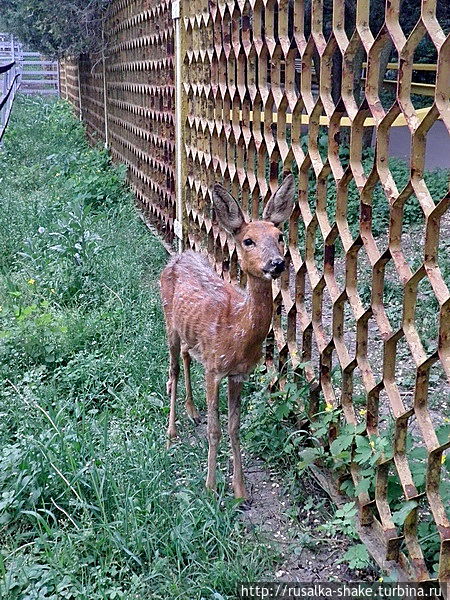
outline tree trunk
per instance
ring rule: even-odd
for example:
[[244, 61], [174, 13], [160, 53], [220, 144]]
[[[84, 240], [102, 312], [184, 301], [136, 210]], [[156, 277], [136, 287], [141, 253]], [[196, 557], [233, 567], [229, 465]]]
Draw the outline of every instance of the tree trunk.
[[[388, 64], [392, 53], [393, 47], [392, 41], [389, 38], [380, 54], [379, 59], [380, 68], [379, 70], [378, 93], [379, 95], [383, 88], [383, 84], [385, 76], [386, 70]], [[366, 127], [364, 131], [362, 143], [364, 149], [370, 148], [372, 144], [372, 140], [374, 131], [374, 127]]]

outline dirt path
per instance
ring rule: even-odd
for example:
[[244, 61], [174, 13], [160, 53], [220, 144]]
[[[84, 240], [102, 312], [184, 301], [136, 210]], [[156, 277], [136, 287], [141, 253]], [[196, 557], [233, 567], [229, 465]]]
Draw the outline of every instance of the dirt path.
[[281, 559], [274, 573], [268, 573], [268, 579], [288, 582], [373, 581], [377, 577], [376, 572], [371, 570], [353, 571], [346, 565], [337, 563], [352, 542], [344, 537], [327, 540], [320, 527], [324, 522], [324, 515], [320, 508], [320, 499], [327, 499], [325, 493], [311, 480], [306, 477], [302, 480], [308, 495], [317, 499], [317, 509], [312, 508], [307, 510], [295, 506], [295, 500], [284, 491], [282, 479], [279, 473], [270, 470], [261, 460], [251, 457], [246, 460], [247, 465], [245, 471], [252, 497], [250, 508], [243, 512], [242, 518], [250, 528], [259, 530], [273, 547], [280, 551]]

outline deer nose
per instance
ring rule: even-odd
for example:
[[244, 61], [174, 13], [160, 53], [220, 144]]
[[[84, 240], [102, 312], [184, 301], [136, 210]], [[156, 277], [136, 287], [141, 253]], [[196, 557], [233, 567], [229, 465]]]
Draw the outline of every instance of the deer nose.
[[277, 258], [269, 261], [264, 268], [264, 272], [269, 273], [273, 277], [280, 275], [285, 269], [285, 262], [283, 258]]

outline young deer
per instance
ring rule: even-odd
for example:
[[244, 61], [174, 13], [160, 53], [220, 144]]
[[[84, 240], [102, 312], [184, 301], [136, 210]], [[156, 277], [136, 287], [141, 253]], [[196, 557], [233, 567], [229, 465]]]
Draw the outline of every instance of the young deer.
[[283, 237], [277, 226], [289, 218], [293, 208], [294, 188], [293, 176], [289, 174], [267, 204], [261, 221], [247, 222], [236, 200], [220, 184], [215, 184], [213, 190], [213, 202], [218, 220], [236, 239], [241, 268], [247, 275], [246, 293], [220, 278], [201, 254], [189, 251], [173, 257], [161, 274], [161, 293], [165, 315], [170, 357], [169, 378], [166, 389], [170, 397], [170, 410], [168, 432], [168, 444], [176, 436], [175, 409], [180, 349], [183, 358], [186, 392], [186, 411], [197, 424], [200, 417], [193, 403], [190, 375], [191, 356], [199, 361], [205, 366], [207, 410], [207, 434], [209, 442], [207, 488], [216, 489], [216, 457], [221, 434], [218, 404], [219, 384], [222, 378], [228, 376], [228, 427], [233, 457], [233, 487], [236, 498], [248, 499], [244, 483], [239, 440], [240, 412], [240, 395], [243, 380], [262, 357], [262, 344], [270, 328], [273, 304], [271, 285], [272, 279], [278, 278], [285, 268], [285, 262], [282, 255]]

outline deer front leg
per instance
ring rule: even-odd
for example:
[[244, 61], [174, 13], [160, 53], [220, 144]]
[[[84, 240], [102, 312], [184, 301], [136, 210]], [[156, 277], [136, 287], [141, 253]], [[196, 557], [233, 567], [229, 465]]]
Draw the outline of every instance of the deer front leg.
[[216, 490], [216, 475], [217, 455], [218, 445], [220, 441], [221, 435], [218, 400], [219, 400], [219, 387], [220, 379], [214, 374], [210, 373], [206, 373], [206, 388], [207, 410], [207, 433], [209, 445], [208, 458], [208, 470], [206, 482], [206, 487], [212, 490]]
[[184, 370], [185, 385], [186, 391], [186, 400], [185, 405], [188, 415], [194, 422], [197, 426], [200, 422], [200, 416], [193, 402], [192, 388], [191, 381], [190, 372], [191, 358], [188, 351], [185, 347], [182, 347], [182, 354]]
[[228, 428], [233, 457], [233, 478], [232, 483], [234, 491], [235, 497], [247, 500], [249, 497], [245, 488], [242, 466], [242, 462], [239, 437], [241, 402], [241, 398], [242, 380], [233, 378], [231, 375], [228, 379]]
[[171, 448], [170, 447], [177, 434], [176, 429], [176, 401], [177, 387], [179, 372], [179, 365], [180, 343], [178, 336], [172, 335], [169, 341], [169, 353], [170, 357], [169, 376], [167, 383], [167, 392], [170, 397], [170, 405], [169, 422], [167, 432], [167, 448]]

